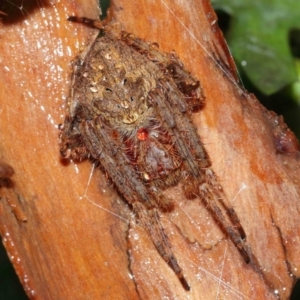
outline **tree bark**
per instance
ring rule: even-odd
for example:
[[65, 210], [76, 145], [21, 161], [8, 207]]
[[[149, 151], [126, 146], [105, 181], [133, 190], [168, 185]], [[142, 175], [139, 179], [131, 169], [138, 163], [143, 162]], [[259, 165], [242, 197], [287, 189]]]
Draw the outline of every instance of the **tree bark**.
[[194, 76], [200, 80], [206, 97], [206, 106], [193, 116], [193, 120], [212, 160], [213, 167], [246, 232], [253, 256], [253, 263], [246, 264], [234, 246], [199, 200], [185, 200], [179, 186], [168, 191], [177, 203], [174, 212], [161, 214], [162, 222], [171, 241], [174, 252], [191, 286], [191, 291], [185, 291], [172, 271], [158, 254], [145, 231], [134, 222], [135, 217], [103, 173], [88, 161], [67, 164], [59, 158], [58, 124], [63, 122], [72, 69], [70, 63], [97, 33], [94, 29], [65, 21], [69, 15], [75, 15], [98, 18], [97, 1], [65, 1], [55, 3], [39, 1], [19, 16], [3, 16], [0, 31], [1, 75], [0, 79], [1, 123], [0, 156], [14, 168], [13, 187], [1, 189], [0, 217], [0, 230], [3, 242], [25, 289], [31, 299], [158, 299], [166, 297], [176, 299], [288, 299], [295, 279], [300, 271], [299, 174], [300, 160], [299, 143], [280, 118], [263, 108], [255, 98], [238, 85], [231, 58], [216, 23], [216, 16], [207, 0], [193, 0], [184, 5], [178, 0], [153, 1], [149, 0], [132, 1], [112, 0], [112, 18], [122, 24], [123, 29], [141, 38], [158, 43], [161, 50], [169, 52], [174, 50]]

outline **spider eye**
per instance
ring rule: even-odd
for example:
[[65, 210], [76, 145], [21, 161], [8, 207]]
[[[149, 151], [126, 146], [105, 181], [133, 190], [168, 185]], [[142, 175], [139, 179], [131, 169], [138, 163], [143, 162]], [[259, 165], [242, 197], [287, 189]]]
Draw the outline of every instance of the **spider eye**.
[[133, 102], [134, 100], [134, 98], [132, 97], [130, 97], [130, 101]]
[[120, 104], [122, 108], [127, 109], [130, 107], [129, 102], [125, 100], [123, 100], [123, 102], [122, 100]]
[[123, 85], [125, 85], [127, 81], [126, 77], [123, 81]]

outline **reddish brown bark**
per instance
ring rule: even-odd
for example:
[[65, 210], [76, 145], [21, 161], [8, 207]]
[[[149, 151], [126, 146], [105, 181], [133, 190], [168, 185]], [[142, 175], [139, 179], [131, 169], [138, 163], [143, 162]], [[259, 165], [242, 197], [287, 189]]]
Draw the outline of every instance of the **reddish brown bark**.
[[[233, 76], [219, 67], [230, 62], [215, 22], [216, 18], [207, 1], [195, 0], [184, 6], [181, 1], [138, 1], [115, 0], [113, 4], [113, 18], [120, 22], [125, 30], [145, 39], [158, 42], [163, 51], [175, 50], [187, 68], [201, 81], [207, 101], [206, 106], [193, 119], [210, 155], [215, 170], [229, 199], [241, 220], [254, 256], [261, 267], [263, 276], [251, 265], [246, 265], [235, 247], [224, 235], [200, 201], [185, 201], [179, 187], [170, 191], [170, 195], [177, 199], [178, 205], [174, 212], [162, 215], [162, 221], [173, 245], [173, 249], [192, 288], [190, 292], [184, 291], [174, 274], [158, 254], [144, 230], [131, 222], [132, 216], [129, 209], [99, 170], [95, 170], [89, 182], [92, 166], [88, 161], [78, 164], [65, 164], [60, 161], [57, 124], [63, 121], [65, 100], [68, 94], [71, 62], [96, 31], [79, 25], [66, 22], [67, 15], [97, 16], [96, 3], [83, 1], [38, 5], [18, 19], [0, 24], [1, 75], [0, 79], [1, 121], [1, 159], [12, 165], [15, 171], [13, 188], [1, 190], [0, 228], [4, 243], [25, 289], [32, 299], [157, 299], [165, 297], [172, 299], [186, 299], [188, 292], [191, 299], [275, 299], [277, 290], [281, 299], [288, 299], [293, 283], [293, 276], [299, 277], [300, 268], [299, 185], [299, 149], [293, 134], [272, 114], [263, 109], [256, 99], [239, 88]], [[21, 207], [12, 209], [13, 204]]]

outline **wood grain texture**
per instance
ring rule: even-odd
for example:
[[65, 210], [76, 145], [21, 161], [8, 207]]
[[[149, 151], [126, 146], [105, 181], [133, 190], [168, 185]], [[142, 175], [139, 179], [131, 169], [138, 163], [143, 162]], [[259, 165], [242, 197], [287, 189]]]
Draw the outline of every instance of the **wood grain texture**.
[[[234, 246], [221, 231], [201, 202], [185, 200], [179, 187], [170, 190], [170, 195], [177, 200], [177, 206], [174, 212], [162, 215], [162, 221], [169, 236], [175, 253], [192, 288], [190, 292], [184, 291], [177, 278], [156, 251], [145, 231], [135, 223], [132, 213], [100, 171], [94, 170], [88, 161], [78, 164], [61, 162], [59, 152], [57, 124], [63, 121], [65, 103], [70, 83], [71, 62], [97, 31], [66, 22], [67, 15], [79, 15], [96, 18], [98, 13], [96, 1], [62, 1], [56, 4], [40, 3], [26, 14], [13, 20], [0, 23], [1, 76], [0, 81], [1, 121], [0, 158], [14, 167], [13, 188], [1, 188], [0, 217], [0, 229], [4, 244], [28, 294], [33, 299], [189, 299], [277, 299], [288, 299], [295, 277], [299, 277], [300, 268], [299, 177], [299, 147], [293, 135], [275, 115], [266, 111], [255, 98], [239, 88], [229, 70], [223, 70], [230, 61], [215, 21], [216, 17], [208, 1], [200, 0], [189, 1], [188, 5], [182, 1], [133, 1], [115, 0], [112, 4], [113, 18], [122, 24], [125, 30], [147, 40], [157, 42], [163, 51], [175, 50], [187, 68], [201, 81], [206, 97], [206, 106], [193, 119], [211, 157], [214, 169], [247, 234], [247, 239], [261, 272], [251, 265], [246, 265]], [[26, 216], [27, 222], [17, 220], [9, 203], [17, 203]]]

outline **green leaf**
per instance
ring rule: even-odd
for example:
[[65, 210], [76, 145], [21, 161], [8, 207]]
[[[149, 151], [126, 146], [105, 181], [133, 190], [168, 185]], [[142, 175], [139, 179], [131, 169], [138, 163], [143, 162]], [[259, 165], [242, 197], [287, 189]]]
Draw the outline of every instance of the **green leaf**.
[[231, 21], [229, 30], [226, 36], [228, 43], [239, 69], [242, 69], [255, 86], [265, 94], [269, 95], [274, 93], [297, 80], [296, 68], [289, 44], [289, 31], [292, 29], [300, 29], [300, 1], [294, 0], [256, 0], [252, 1], [234, 0], [212, 0], [213, 8], [222, 10], [231, 16]]

